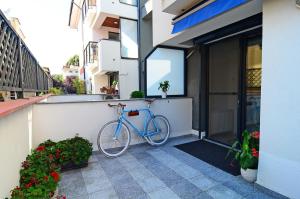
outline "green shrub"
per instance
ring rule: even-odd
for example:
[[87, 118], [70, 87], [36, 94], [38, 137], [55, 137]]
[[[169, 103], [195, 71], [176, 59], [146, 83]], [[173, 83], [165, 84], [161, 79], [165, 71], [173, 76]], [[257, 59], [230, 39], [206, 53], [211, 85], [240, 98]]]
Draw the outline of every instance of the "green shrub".
[[141, 91], [133, 91], [131, 94], [131, 98], [144, 98], [144, 93]]
[[77, 136], [73, 138], [61, 141], [57, 143], [50, 140], [40, 144], [37, 148], [32, 151], [31, 155], [28, 155], [25, 161], [22, 163], [22, 167], [20, 173], [20, 185], [11, 191], [11, 199], [49, 199], [53, 196], [56, 189], [58, 185], [60, 178], [60, 170], [63, 165], [69, 162], [72, 162], [76, 164], [87, 162], [92, 153], [92, 144], [87, 140]]
[[49, 89], [49, 92], [54, 95], [62, 95], [63, 93], [62, 89], [60, 88], [53, 87]]
[[80, 80], [77, 76], [76, 78], [72, 80], [72, 84], [76, 91], [76, 94], [85, 94], [85, 84], [83, 80]]
[[57, 143], [57, 147], [61, 152], [62, 159], [60, 159], [60, 164], [63, 165], [70, 163], [75, 163], [73, 164], [79, 165], [87, 161], [91, 155], [92, 153], [92, 144], [87, 140], [77, 136], [73, 138], [61, 141]]

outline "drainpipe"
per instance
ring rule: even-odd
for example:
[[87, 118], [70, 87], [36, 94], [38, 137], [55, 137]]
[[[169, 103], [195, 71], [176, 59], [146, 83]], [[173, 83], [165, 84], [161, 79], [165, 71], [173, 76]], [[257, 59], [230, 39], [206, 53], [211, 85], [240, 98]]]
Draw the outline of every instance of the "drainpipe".
[[138, 64], [139, 76], [138, 80], [139, 78], [139, 89], [140, 91], [142, 87], [141, 82], [142, 65], [141, 50], [141, 38], [140, 34], [141, 24], [141, 5], [140, 1], [142, 0], [138, 0], [137, 2], [138, 14], [138, 28], [137, 32], [138, 38]]

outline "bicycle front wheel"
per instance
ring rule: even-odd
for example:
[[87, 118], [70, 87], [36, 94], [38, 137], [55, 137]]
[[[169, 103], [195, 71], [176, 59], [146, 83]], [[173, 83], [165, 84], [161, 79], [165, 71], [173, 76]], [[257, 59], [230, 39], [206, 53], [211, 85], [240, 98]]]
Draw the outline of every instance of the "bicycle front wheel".
[[120, 122], [116, 120], [117, 121], [113, 121], [109, 122], [103, 126], [99, 132], [97, 140], [98, 149], [104, 153], [107, 157], [117, 157], [124, 153], [128, 147], [130, 143], [131, 137], [129, 129], [125, 124]]
[[147, 131], [146, 140], [152, 145], [156, 145], [156, 146], [164, 144], [166, 142], [170, 135], [170, 126], [169, 122], [167, 118], [161, 115], [157, 115], [150, 119], [147, 125]]

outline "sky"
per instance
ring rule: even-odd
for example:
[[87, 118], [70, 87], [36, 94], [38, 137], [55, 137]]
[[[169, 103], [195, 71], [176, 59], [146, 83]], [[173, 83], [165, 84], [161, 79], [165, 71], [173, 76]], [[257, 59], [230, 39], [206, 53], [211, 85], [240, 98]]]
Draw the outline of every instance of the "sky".
[[52, 75], [61, 73], [62, 67], [68, 60], [72, 56], [80, 53], [80, 35], [78, 31], [68, 27], [68, 23], [71, 0], [0, 0], [0, 9], [4, 12], [7, 17], [18, 17], [21, 24], [21, 28], [26, 37], [25, 42], [30, 50], [34, 55], [42, 67], [49, 67]]

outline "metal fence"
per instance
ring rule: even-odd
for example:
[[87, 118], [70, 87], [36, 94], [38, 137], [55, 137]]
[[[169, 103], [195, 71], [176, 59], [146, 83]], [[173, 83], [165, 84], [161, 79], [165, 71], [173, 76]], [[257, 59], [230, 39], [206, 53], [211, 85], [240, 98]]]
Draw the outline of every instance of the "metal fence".
[[46, 74], [37, 61], [26, 45], [14, 30], [5, 16], [0, 9], [0, 91], [17, 91], [21, 92], [25, 91], [36, 92], [46, 92], [52, 87], [53, 83], [52, 79]]

